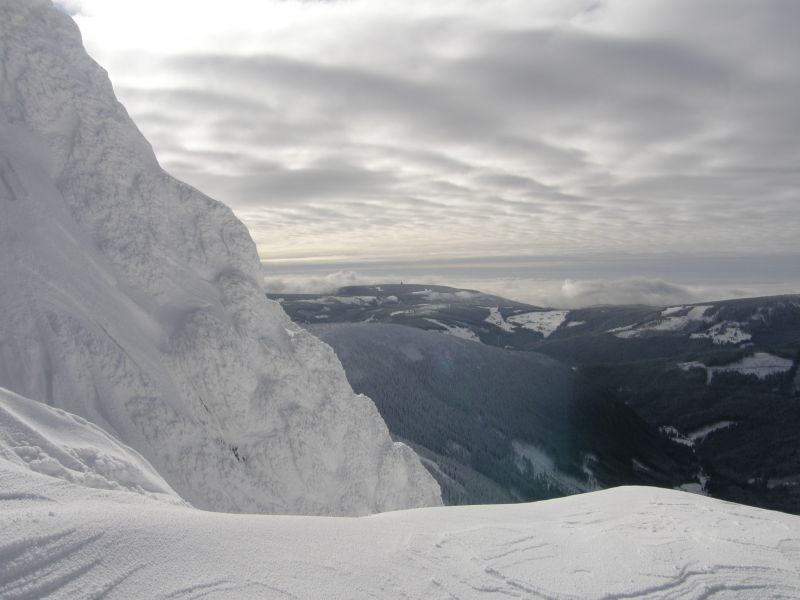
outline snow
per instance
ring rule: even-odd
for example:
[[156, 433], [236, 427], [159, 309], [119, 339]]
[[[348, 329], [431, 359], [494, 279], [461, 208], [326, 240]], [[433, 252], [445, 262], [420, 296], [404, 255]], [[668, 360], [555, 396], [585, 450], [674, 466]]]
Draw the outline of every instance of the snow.
[[468, 328], [464, 327], [447, 324], [432, 318], [425, 318], [425, 320], [442, 328], [442, 333], [463, 339], [480, 343], [480, 337]]
[[687, 362], [679, 363], [678, 366], [681, 370], [685, 371], [689, 371], [693, 369], [701, 369], [706, 370], [707, 366], [703, 363], [698, 361], [691, 361]]
[[357, 600], [363, 598], [639, 598], [800, 598], [800, 517], [748, 507], [679, 491], [641, 487], [624, 487], [529, 504], [414, 509], [359, 518], [219, 514], [171, 504], [134, 493], [84, 488], [29, 471], [0, 459], [0, 597], [10, 600], [26, 598], [200, 598], [316, 598]]
[[411, 295], [416, 295], [432, 302], [464, 302], [481, 296], [482, 294], [474, 292], [463, 290], [452, 292], [440, 292], [428, 289], [424, 290], [411, 292]]
[[674, 442], [691, 447], [695, 446], [694, 445], [694, 441], [683, 435], [677, 428], [673, 426], [668, 425], [659, 427], [659, 430]]
[[360, 306], [366, 306], [373, 305], [378, 303], [378, 298], [375, 296], [327, 296], [319, 302], [326, 303], [348, 304]]
[[687, 306], [671, 307], [663, 310], [660, 314], [660, 318], [640, 324], [621, 327], [606, 331], [622, 338], [638, 337], [643, 334], [653, 332], [679, 332], [696, 322], [706, 320], [705, 314], [713, 305], [700, 305], [696, 306]]
[[512, 446], [516, 455], [515, 463], [520, 472], [525, 472], [529, 467], [532, 471], [532, 476], [539, 478], [567, 494], [574, 494], [599, 489], [588, 465], [588, 460], [584, 462], [583, 468], [588, 477], [588, 481], [582, 481], [558, 470], [553, 459], [540, 448], [532, 444], [518, 440], [512, 440]]
[[740, 373], [744, 375], [754, 375], [760, 379], [765, 379], [772, 375], [780, 375], [789, 371], [794, 364], [792, 360], [764, 352], [757, 352], [751, 356], [747, 356], [735, 362], [715, 367], [709, 367], [700, 362], [695, 361], [679, 363], [678, 367], [685, 372], [694, 369], [704, 369], [707, 374], [706, 383], [711, 383], [716, 373]]
[[711, 383], [716, 373], [733, 372], [748, 375], [754, 375], [761, 380], [770, 376], [786, 373], [793, 367], [793, 361], [763, 352], [757, 352], [752, 355], [743, 358], [738, 361], [723, 366], [707, 366], [701, 362], [693, 361], [678, 364], [679, 368], [685, 371], [697, 368], [705, 369], [707, 373], [707, 383]]
[[499, 307], [485, 307], [489, 310], [489, 314], [484, 321], [507, 332], [514, 332], [515, 327], [505, 321], [500, 312]]
[[[0, 387], [80, 416], [139, 453], [177, 494], [197, 507], [223, 511], [354, 515], [440, 503], [438, 486], [409, 447], [394, 442], [371, 399], [353, 393], [333, 350], [292, 323], [278, 303], [265, 299], [257, 250], [248, 232], [228, 208], [162, 171], [151, 148], [116, 99], [106, 73], [85, 54], [75, 22], [44, 0], [0, 0], [0, 282]], [[59, 468], [45, 459], [38, 465], [55, 471]]]
[[710, 382], [715, 374], [726, 372], [734, 372], [746, 375], [754, 375], [760, 379], [764, 379], [770, 376], [784, 373], [789, 371], [793, 366], [793, 361], [763, 352], [757, 352], [738, 361], [724, 366], [707, 367], [708, 373], [708, 381]]
[[565, 320], [569, 312], [564, 310], [554, 310], [550, 311], [541, 311], [525, 313], [512, 316], [507, 319], [508, 322], [542, 334], [545, 339], [560, 327]]
[[710, 478], [701, 471], [697, 475], [697, 481], [682, 484], [678, 489], [694, 494], [708, 496], [708, 485]]
[[39, 402], [31, 401], [0, 387], [0, 456], [6, 460], [37, 472], [92, 488], [132, 491], [182, 502], [178, 496], [147, 461], [134, 450], [123, 445], [101, 429], [79, 417]]
[[704, 332], [694, 333], [690, 335], [690, 339], [710, 339], [715, 344], [721, 345], [728, 344], [738, 344], [749, 341], [753, 338], [749, 333], [742, 331], [742, 324], [737, 322], [724, 321], [714, 325]]
[[586, 323], [586, 321], [570, 321], [565, 325], [568, 327], [575, 327], [579, 326], [587, 324]]
[[711, 434], [717, 431], [730, 428], [738, 424], [738, 421], [723, 420], [697, 429], [688, 433], [687, 436], [693, 443], [700, 443]]
[[738, 421], [722, 420], [691, 431], [685, 435], [673, 426], [663, 426], [658, 429], [673, 441], [693, 448], [696, 444], [701, 443], [710, 435], [715, 432], [738, 425]]

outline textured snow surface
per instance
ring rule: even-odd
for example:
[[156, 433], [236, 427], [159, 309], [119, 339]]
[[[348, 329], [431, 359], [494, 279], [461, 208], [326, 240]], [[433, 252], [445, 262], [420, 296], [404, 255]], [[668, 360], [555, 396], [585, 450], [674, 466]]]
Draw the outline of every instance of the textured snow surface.
[[363, 598], [463, 599], [482, 598], [682, 598], [800, 598], [800, 517], [747, 507], [677, 491], [639, 487], [619, 488], [531, 504], [415, 509], [353, 519], [348, 518], [219, 514], [173, 505], [137, 494], [84, 488], [22, 469], [0, 459], [0, 596], [6, 600], [29, 598], [277, 599], [292, 598], [358, 599]]
[[13, 463], [47, 475], [92, 488], [130, 491], [166, 497], [180, 503], [177, 495], [145, 459], [132, 449], [123, 445], [105, 432], [82, 418], [38, 402], [26, 399], [0, 388], [0, 457]]
[[150, 147], [115, 98], [106, 73], [85, 54], [76, 25], [47, 0], [0, 0], [0, 359], [0, 387], [79, 415], [139, 452], [182, 497], [199, 507], [227, 511], [328, 514], [356, 514], [439, 503], [439, 489], [410, 448], [393, 442], [371, 399], [354, 394], [332, 349], [291, 323], [278, 303], [264, 298], [257, 252], [247, 231], [228, 208], [169, 176], [160, 168]]

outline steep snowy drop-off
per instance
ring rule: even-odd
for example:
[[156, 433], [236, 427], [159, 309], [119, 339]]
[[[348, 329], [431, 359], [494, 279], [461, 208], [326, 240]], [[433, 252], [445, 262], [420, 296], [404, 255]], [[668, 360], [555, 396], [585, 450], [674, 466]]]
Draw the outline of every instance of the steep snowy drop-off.
[[323, 598], [332, 600], [485, 598], [606, 599], [800, 598], [800, 517], [743, 506], [684, 492], [656, 488], [626, 487], [528, 504], [413, 509], [354, 519], [332, 517], [239, 515], [205, 512], [125, 491], [88, 489], [36, 473], [0, 458], [0, 596], [6, 600], [42, 598], [67, 599], [250, 599]]
[[0, 329], [0, 387], [82, 416], [140, 453], [179, 495], [198, 507], [224, 511], [353, 515], [440, 503], [439, 489], [409, 447], [393, 443], [372, 401], [351, 391], [341, 366], [331, 349], [291, 323], [279, 305], [265, 299], [259, 280], [259, 261], [250, 235], [228, 208], [169, 176], [160, 168], [151, 148], [116, 100], [105, 72], [85, 54], [76, 24], [47, 0], [0, 0]]

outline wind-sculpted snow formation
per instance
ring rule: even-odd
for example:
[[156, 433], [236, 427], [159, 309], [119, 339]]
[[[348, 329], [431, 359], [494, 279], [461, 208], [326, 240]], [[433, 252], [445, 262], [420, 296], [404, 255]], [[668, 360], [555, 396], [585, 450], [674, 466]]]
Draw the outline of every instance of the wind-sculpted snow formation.
[[39, 402], [26, 399], [0, 387], [0, 457], [14, 465], [27, 468], [32, 471], [90, 488], [129, 491], [182, 503], [178, 496], [148, 462], [134, 450], [125, 446], [104, 431], [82, 418]]
[[169, 176], [160, 167], [151, 148], [116, 100], [105, 72], [84, 52], [76, 24], [46, 0], [0, 0], [0, 359], [0, 387], [81, 416], [139, 452], [180, 496], [200, 508], [229, 511], [350, 515], [440, 503], [439, 489], [410, 448], [393, 442], [371, 399], [353, 394], [338, 360], [328, 347], [290, 322], [279, 304], [265, 299], [259, 280], [259, 261], [250, 235], [228, 208]]

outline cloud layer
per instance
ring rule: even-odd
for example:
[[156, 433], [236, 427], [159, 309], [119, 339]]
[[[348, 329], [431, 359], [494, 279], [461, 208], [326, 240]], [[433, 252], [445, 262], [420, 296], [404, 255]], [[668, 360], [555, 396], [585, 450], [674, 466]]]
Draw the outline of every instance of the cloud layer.
[[69, 0], [90, 51], [109, 71], [119, 96], [152, 143], [166, 169], [232, 206], [250, 227], [264, 260], [317, 261], [321, 258], [434, 260], [493, 256], [618, 255], [735, 256], [796, 253], [800, 205], [800, 42], [800, 4], [791, 0], [560, 0], [489, 0], [300, 2], [296, 1]]

